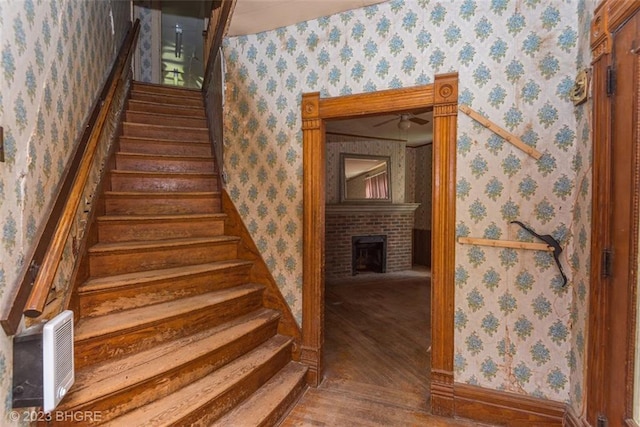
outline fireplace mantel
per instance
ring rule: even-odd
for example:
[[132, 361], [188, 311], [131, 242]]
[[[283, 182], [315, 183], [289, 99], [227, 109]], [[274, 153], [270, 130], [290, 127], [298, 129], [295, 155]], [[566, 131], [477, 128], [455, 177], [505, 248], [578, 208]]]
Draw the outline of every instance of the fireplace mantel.
[[399, 213], [412, 212], [419, 207], [420, 203], [344, 203], [340, 204], [326, 204], [325, 209], [325, 215], [336, 214], [347, 214], [370, 213]]

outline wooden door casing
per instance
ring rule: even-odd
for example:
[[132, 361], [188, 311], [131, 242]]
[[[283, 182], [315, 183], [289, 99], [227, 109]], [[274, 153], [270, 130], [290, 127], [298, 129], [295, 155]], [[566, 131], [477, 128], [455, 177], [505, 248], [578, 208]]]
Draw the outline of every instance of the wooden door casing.
[[592, 22], [593, 78], [593, 183], [592, 252], [587, 373], [587, 402], [586, 421], [591, 425], [600, 425], [600, 421], [607, 420], [609, 425], [635, 425], [631, 419], [633, 407], [633, 388], [638, 262], [638, 226], [640, 219], [640, 151], [638, 145], [640, 70], [640, 20], [640, 3], [613, 0], [599, 5]]

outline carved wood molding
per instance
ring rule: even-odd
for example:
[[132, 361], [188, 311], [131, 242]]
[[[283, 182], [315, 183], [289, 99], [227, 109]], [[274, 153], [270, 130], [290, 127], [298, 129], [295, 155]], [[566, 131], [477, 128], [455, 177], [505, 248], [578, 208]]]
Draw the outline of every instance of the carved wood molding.
[[433, 228], [432, 301], [432, 411], [440, 415], [454, 416], [453, 397], [454, 278], [455, 222], [455, 197], [458, 78], [457, 72], [435, 76], [435, 83], [430, 85], [321, 99], [318, 93], [303, 94], [301, 104], [303, 139], [303, 188], [304, 192], [303, 237], [303, 313], [301, 361], [309, 366], [307, 382], [315, 387], [322, 380], [324, 332], [324, 291], [325, 147], [324, 130], [325, 120], [386, 113], [397, 113], [433, 107], [434, 111], [433, 201], [434, 211], [432, 222]]
[[454, 387], [455, 395], [455, 415], [483, 422], [502, 425], [531, 425], [562, 426], [565, 415], [566, 407], [564, 403], [515, 394], [466, 384], [456, 383]]
[[457, 73], [435, 76], [434, 115], [433, 172], [432, 247], [432, 321], [431, 407], [434, 414], [446, 416], [454, 416], [453, 398], [453, 370], [454, 314], [455, 226], [455, 204], [457, 117], [458, 77]]
[[611, 45], [611, 37], [608, 28], [608, 9], [605, 1], [598, 6], [594, 12], [594, 16], [591, 23], [590, 30], [590, 42], [592, 53], [592, 61], [594, 62], [604, 55], [610, 53]]
[[621, 25], [625, 23], [627, 19], [640, 9], [640, 2], [637, 0], [609, 0], [605, 2], [608, 12], [608, 16], [607, 29], [609, 33], [615, 32]]

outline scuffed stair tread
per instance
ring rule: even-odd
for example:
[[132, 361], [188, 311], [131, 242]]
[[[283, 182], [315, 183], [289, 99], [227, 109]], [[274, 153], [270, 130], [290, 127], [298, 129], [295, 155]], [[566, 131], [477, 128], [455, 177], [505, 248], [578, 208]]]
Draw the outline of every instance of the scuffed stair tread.
[[75, 340], [80, 341], [115, 333], [123, 333], [138, 326], [151, 324], [193, 312], [200, 309], [244, 296], [262, 290], [264, 286], [250, 283], [235, 287], [161, 303], [95, 317], [80, 320], [75, 330]]
[[111, 173], [113, 175], [124, 175], [139, 176], [162, 177], [170, 177], [168, 178], [185, 176], [188, 177], [197, 177], [210, 178], [218, 176], [214, 173], [192, 172], [176, 172], [154, 171], [148, 171], [126, 170], [112, 170]]
[[106, 425], [113, 426], [166, 426], [173, 425], [189, 414], [212, 401], [251, 373], [252, 369], [291, 343], [288, 337], [277, 335], [256, 349], [233, 361], [209, 375], [167, 396], [147, 405], [116, 418]]
[[105, 243], [100, 243], [96, 244], [89, 249], [89, 254], [95, 254], [117, 252], [139, 251], [147, 249], [164, 248], [176, 247], [193, 245], [206, 244], [227, 243], [240, 241], [238, 236], [221, 236], [185, 238], [158, 240], [140, 241]]
[[121, 135], [121, 137], [127, 141], [131, 141], [146, 142], [154, 144], [168, 144], [172, 145], [176, 144], [189, 145], [202, 145], [211, 146], [210, 142], [205, 141], [191, 140], [180, 140], [180, 141], [168, 139], [142, 137]]
[[214, 160], [214, 156], [182, 155], [178, 154], [174, 155], [162, 154], [150, 154], [146, 153], [130, 152], [121, 151], [116, 154], [123, 156], [132, 157], [139, 157], [137, 158], [152, 160], [152, 159], [175, 160], [183, 161], [190, 160], [206, 161], [210, 161]]
[[264, 422], [277, 410], [282, 401], [286, 400], [291, 391], [302, 381], [308, 369], [302, 364], [292, 361], [243, 402], [215, 422], [212, 426], [221, 427], [253, 427], [262, 426]]
[[230, 260], [212, 263], [183, 266], [165, 269], [143, 271], [90, 279], [80, 286], [79, 293], [82, 294], [110, 289], [122, 288], [143, 285], [147, 282], [166, 280], [183, 276], [200, 274], [212, 271], [221, 270], [233, 267], [251, 265], [252, 261], [238, 260]]
[[222, 213], [214, 213], [210, 214], [177, 214], [155, 215], [106, 215], [96, 218], [100, 222], [121, 222], [132, 221], [141, 222], [146, 221], [150, 222], [157, 221], [171, 221], [190, 220], [213, 219], [223, 219], [227, 216]]
[[89, 402], [159, 376], [224, 346], [260, 327], [278, 319], [280, 315], [277, 311], [263, 308], [235, 319], [222, 325], [190, 336], [168, 342], [145, 351], [133, 354], [122, 359], [107, 362], [76, 373], [76, 379], [72, 392], [64, 402], [64, 406], [69, 408]]
[[133, 109], [129, 108], [130, 111], [139, 112], [147, 112], [147, 110], [157, 107], [161, 109], [164, 108], [169, 108], [173, 111], [175, 115], [184, 115], [180, 113], [183, 113], [187, 112], [192, 113], [198, 113], [196, 114], [189, 114], [184, 116], [202, 117], [201, 118], [206, 117], [205, 110], [204, 106], [187, 106], [171, 105], [167, 105], [163, 103], [157, 103], [157, 102], [129, 99], [128, 102], [136, 106], [145, 107], [139, 109], [135, 108]]
[[163, 89], [177, 92], [183, 92], [189, 95], [198, 96], [202, 96], [202, 90], [193, 88], [184, 87], [180, 87], [155, 83], [145, 82], [137, 80], [133, 81], [133, 85], [136, 89], [141, 88], [146, 88], [153, 92], [155, 88], [162, 92]]
[[105, 195], [109, 196], [124, 197], [130, 197], [134, 198], [139, 197], [160, 198], [165, 197], [169, 198], [182, 197], [197, 197], [216, 196], [220, 196], [222, 193], [216, 191], [212, 192], [194, 191], [170, 192], [166, 193], [156, 192], [134, 191], [106, 191]]
[[160, 130], [165, 129], [168, 131], [181, 131], [179, 130], [186, 131], [207, 131], [208, 133], [208, 128], [204, 127], [177, 126], [171, 125], [163, 125], [140, 123], [128, 121], [123, 121], [122, 124], [124, 125], [145, 128], [151, 128]]

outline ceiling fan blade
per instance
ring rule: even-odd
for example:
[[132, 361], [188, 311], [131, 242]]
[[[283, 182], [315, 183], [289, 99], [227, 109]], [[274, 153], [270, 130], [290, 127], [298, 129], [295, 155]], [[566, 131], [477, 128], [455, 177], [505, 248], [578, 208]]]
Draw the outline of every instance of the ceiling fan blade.
[[411, 117], [413, 118], [409, 118], [408, 120], [415, 123], [419, 125], [425, 125], [429, 123], [429, 120], [423, 119], [419, 117]]
[[394, 121], [395, 120], [399, 120], [396, 118], [391, 118], [391, 119], [384, 121], [380, 123], [378, 123], [372, 126], [372, 127], [376, 127], [381, 126], [390, 122]]

